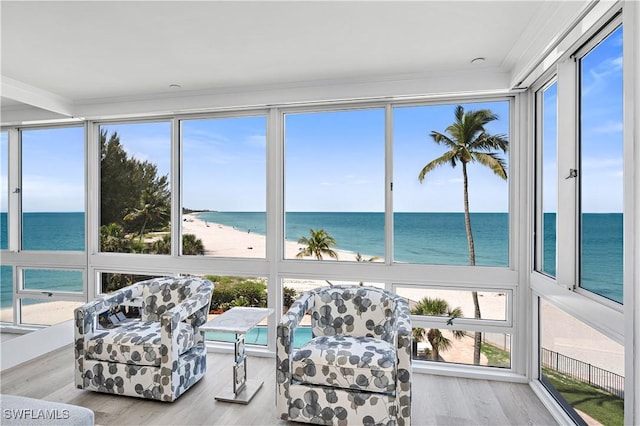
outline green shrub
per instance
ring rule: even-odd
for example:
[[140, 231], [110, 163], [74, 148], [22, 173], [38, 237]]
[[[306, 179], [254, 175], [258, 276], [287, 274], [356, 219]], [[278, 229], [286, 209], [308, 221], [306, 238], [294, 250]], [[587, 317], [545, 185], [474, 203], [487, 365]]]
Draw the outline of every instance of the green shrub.
[[211, 307], [211, 311], [220, 310], [225, 311], [235, 306], [242, 306], [263, 307], [267, 307], [267, 297], [266, 284], [263, 279], [236, 277], [207, 276], [205, 277], [214, 283], [214, 288], [212, 296]]
[[283, 287], [283, 306], [284, 306], [287, 311], [291, 306], [297, 299], [299, 295], [298, 291], [292, 288], [288, 287], [284, 286], [286, 287]]

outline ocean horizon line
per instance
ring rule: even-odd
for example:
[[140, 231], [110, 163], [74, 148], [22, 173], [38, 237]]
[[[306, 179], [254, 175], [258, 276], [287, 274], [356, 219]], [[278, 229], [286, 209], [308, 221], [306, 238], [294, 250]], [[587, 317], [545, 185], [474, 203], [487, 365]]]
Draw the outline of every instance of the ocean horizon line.
[[[202, 209], [193, 209], [185, 208], [190, 212], [185, 214], [210, 213], [266, 213], [266, 210], [224, 210]], [[353, 211], [325, 210], [321, 211], [305, 210], [289, 210], [284, 213], [336, 213], [345, 214], [352, 213], [356, 214], [375, 213], [386, 213], [383, 211]], [[463, 214], [465, 211], [395, 211], [392, 213], [411, 214], [427, 214], [431, 213], [446, 214]], [[86, 211], [22, 211], [23, 214], [46, 214], [73, 213], [84, 214]], [[470, 214], [507, 214], [510, 212], [496, 211], [471, 211]], [[584, 214], [623, 214], [623, 212], [581, 212]], [[545, 214], [554, 214], [557, 212], [542, 212]], [[7, 214], [7, 211], [0, 211], [0, 214]]]

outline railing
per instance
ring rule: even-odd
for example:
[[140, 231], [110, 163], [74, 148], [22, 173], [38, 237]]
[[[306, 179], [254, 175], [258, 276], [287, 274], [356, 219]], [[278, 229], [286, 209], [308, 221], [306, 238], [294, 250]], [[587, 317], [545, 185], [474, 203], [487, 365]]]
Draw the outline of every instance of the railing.
[[541, 362], [543, 366], [568, 376], [574, 379], [610, 393], [624, 399], [624, 377], [617, 374], [600, 368], [576, 359], [566, 356], [557, 352], [542, 348], [541, 355]]

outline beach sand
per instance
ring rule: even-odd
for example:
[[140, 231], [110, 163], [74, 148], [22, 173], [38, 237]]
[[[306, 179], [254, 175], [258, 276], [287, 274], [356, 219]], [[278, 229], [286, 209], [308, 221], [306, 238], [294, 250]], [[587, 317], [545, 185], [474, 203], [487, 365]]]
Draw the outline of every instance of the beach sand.
[[[33, 325], [54, 325], [67, 320], [73, 319], [73, 313], [74, 309], [83, 305], [81, 302], [63, 301], [43, 301], [43, 303], [24, 305], [22, 308], [22, 323]], [[3, 321], [12, 322], [12, 308], [5, 308], [0, 311], [0, 319]]]
[[[194, 235], [203, 242], [205, 249], [205, 255], [220, 257], [239, 257], [266, 258], [266, 236], [254, 233], [240, 231], [230, 226], [208, 222], [198, 219], [196, 214], [184, 214], [182, 223], [183, 234], [189, 233]], [[289, 259], [295, 258], [298, 252], [306, 246], [290, 241], [285, 242], [285, 257]], [[340, 250], [335, 250], [338, 255], [338, 260], [356, 261], [356, 254], [348, 251]], [[364, 255], [364, 259], [370, 259]], [[304, 257], [311, 260], [311, 257]]]

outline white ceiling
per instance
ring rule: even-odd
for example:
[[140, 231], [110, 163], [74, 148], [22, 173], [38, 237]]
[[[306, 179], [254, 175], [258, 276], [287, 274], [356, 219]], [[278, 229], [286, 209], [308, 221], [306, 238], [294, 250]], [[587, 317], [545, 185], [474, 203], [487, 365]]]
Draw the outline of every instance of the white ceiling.
[[[2, 0], [1, 5], [1, 66], [3, 111], [25, 104], [70, 115], [82, 105], [105, 103], [113, 99], [152, 99], [204, 92], [299, 85], [320, 85], [329, 81], [381, 81], [408, 75], [441, 75], [464, 72], [504, 74], [510, 80], [570, 22], [584, 9], [584, 1], [388, 1], [253, 2], [245, 1], [121, 1], [22, 2]], [[476, 57], [487, 58], [482, 65], [473, 65], [469, 62]], [[170, 84], [179, 84], [182, 89], [170, 89]]]

